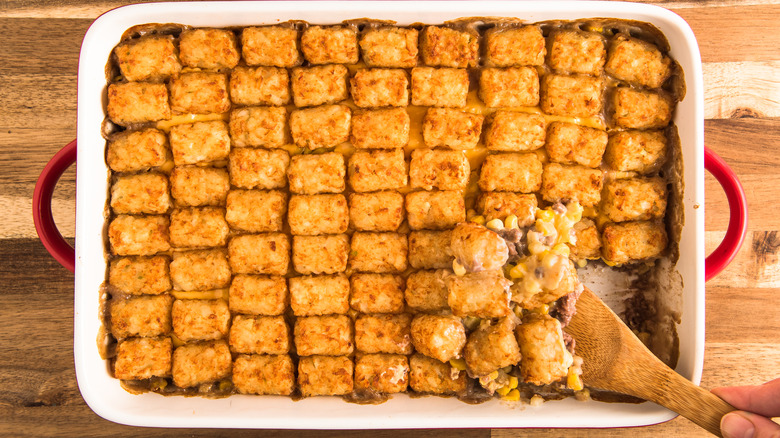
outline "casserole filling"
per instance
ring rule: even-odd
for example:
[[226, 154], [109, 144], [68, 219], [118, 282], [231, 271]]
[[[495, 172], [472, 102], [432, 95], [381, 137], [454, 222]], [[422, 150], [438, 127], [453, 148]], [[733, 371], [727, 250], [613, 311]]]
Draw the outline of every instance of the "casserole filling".
[[577, 269], [621, 271], [635, 280], [627, 295], [626, 320], [667, 363], [676, 361], [674, 323], [663, 327], [647, 291], [661, 264], [676, 262], [682, 216], [679, 142], [671, 119], [677, 101], [684, 96], [680, 67], [668, 56], [668, 42], [651, 24], [607, 19], [527, 24], [519, 20], [470, 18], [434, 25], [397, 26], [389, 22], [358, 20], [324, 26], [300, 22], [226, 29], [151, 24], [129, 28], [109, 59], [105, 130], [111, 183], [106, 249], [109, 260], [105, 308], [105, 354], [112, 372], [128, 390], [190, 395], [271, 394], [297, 397], [336, 395], [355, 402], [378, 402], [395, 393], [454, 395], [469, 403], [498, 398], [533, 403], [568, 396], [588, 399], [592, 394], [581, 380], [575, 342], [564, 332], [582, 288]]

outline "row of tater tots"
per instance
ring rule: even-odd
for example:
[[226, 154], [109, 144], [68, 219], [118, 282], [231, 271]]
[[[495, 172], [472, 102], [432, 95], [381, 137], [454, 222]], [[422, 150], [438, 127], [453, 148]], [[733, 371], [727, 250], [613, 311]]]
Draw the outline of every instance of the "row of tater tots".
[[167, 35], [150, 35], [128, 40], [117, 46], [115, 54], [122, 76], [128, 81], [162, 80], [175, 75], [184, 67], [214, 70], [236, 68], [242, 59], [247, 66], [291, 68], [301, 65], [356, 64], [361, 60], [367, 67], [412, 68], [419, 65], [450, 68], [540, 66], [547, 64], [554, 73], [599, 76], [606, 74], [633, 85], [658, 89], [671, 74], [672, 62], [655, 45], [620, 33], [608, 39], [602, 33], [562, 28], [551, 30], [547, 39], [538, 25], [491, 27], [480, 36], [474, 29], [440, 26], [424, 26], [422, 30], [381, 25], [368, 26], [360, 32], [355, 26], [308, 26], [302, 31], [288, 25], [243, 28], [240, 32], [224, 29], [184, 29], [178, 38]]
[[[116, 47], [115, 54], [123, 82], [109, 85], [109, 118], [120, 125], [162, 120], [178, 113], [225, 113], [233, 106], [280, 106], [294, 103], [298, 108], [334, 104], [351, 98], [358, 108], [401, 107], [411, 105], [461, 108], [466, 106], [470, 78], [466, 67], [476, 67], [480, 38], [472, 32], [428, 25], [420, 32], [411, 28], [378, 27], [362, 32], [360, 46], [367, 67], [351, 71], [343, 65], [358, 62], [358, 35], [352, 27], [307, 27], [302, 33], [288, 26], [245, 28], [241, 33], [244, 64], [239, 65], [238, 39], [233, 31], [218, 29], [185, 29], [178, 39], [164, 35], [149, 35], [127, 41]], [[541, 31], [536, 25], [517, 28], [496, 27], [485, 33], [485, 64], [478, 76], [480, 98], [489, 107], [539, 106], [547, 114], [580, 117], [598, 116], [603, 108], [604, 71], [624, 84], [658, 89], [673, 72], [671, 61], [650, 43], [621, 35], [608, 40], [601, 34], [576, 30], [558, 30], [549, 35], [549, 54]], [[668, 125], [673, 102], [665, 93], [625, 87], [611, 88], [612, 121], [621, 128], [653, 128]], [[272, 121], [281, 116], [267, 108], [255, 118]], [[330, 120], [344, 119], [343, 109], [330, 108]], [[551, 73], [539, 75], [546, 58]], [[419, 33], [420, 47], [421, 66], [417, 66]], [[305, 56], [308, 65], [298, 68]]]
[[[255, 92], [268, 86], [267, 72], [249, 68], [243, 70], [237, 68], [231, 73], [229, 82], [227, 73], [197, 71], [182, 73], [171, 79], [169, 83], [133, 82], [114, 83], [108, 86], [108, 118], [120, 126], [170, 119], [175, 114], [210, 114], [230, 112], [233, 129], [247, 132], [236, 140], [252, 146], [272, 146], [283, 143], [287, 112], [282, 106], [289, 102], [286, 70], [273, 68], [283, 85], [277, 92], [263, 91], [254, 98], [245, 100], [241, 87], [248, 86]], [[293, 101], [298, 108], [289, 114], [289, 124], [294, 142], [301, 147], [328, 147], [344, 141], [337, 136], [332, 139], [306, 142], [317, 131], [309, 123], [314, 123], [320, 129], [330, 126], [347, 132], [351, 111], [348, 106], [338, 104], [349, 99], [359, 108], [404, 107], [410, 105], [449, 108], [466, 108], [469, 91], [469, 73], [464, 69], [417, 67], [411, 70], [411, 88], [405, 71], [398, 69], [359, 69], [350, 80], [348, 68], [338, 65], [294, 68], [291, 74]], [[609, 120], [617, 127], [631, 129], [648, 129], [665, 127], [671, 119], [674, 102], [667, 94], [628, 87], [610, 87], [606, 93], [604, 80], [591, 77], [547, 74], [539, 78], [535, 68], [527, 67], [500, 69], [485, 68], [479, 77], [479, 96], [488, 107], [539, 107], [548, 115], [588, 118], [600, 116], [604, 108], [605, 94], [610, 100]], [[258, 77], [247, 84], [235, 80], [234, 76], [245, 70]]]

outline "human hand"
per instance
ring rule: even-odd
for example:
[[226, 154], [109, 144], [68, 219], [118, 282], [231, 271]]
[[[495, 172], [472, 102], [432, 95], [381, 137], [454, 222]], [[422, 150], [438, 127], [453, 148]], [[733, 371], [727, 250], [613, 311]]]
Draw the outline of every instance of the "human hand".
[[723, 436], [727, 438], [780, 438], [780, 426], [768, 418], [780, 416], [780, 377], [762, 385], [752, 386], [714, 388], [712, 392], [739, 410], [729, 413], [722, 418], [720, 425]]

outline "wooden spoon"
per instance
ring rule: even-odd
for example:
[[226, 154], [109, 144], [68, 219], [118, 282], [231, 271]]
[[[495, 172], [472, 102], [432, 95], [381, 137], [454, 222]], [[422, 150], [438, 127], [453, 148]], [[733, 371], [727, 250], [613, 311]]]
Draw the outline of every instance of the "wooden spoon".
[[586, 288], [576, 303], [577, 312], [565, 330], [576, 340], [575, 353], [583, 358], [583, 382], [590, 387], [627, 394], [657, 403], [681, 415], [715, 435], [720, 436], [720, 420], [727, 413], [736, 409], [710, 392], [682, 377], [653, 355], [609, 307], [604, 304], [595, 294]]

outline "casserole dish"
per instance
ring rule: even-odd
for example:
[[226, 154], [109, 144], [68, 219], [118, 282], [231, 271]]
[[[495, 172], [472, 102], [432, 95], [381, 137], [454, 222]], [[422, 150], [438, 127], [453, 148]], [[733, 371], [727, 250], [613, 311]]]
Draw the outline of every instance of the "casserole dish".
[[[606, 16], [650, 22], [658, 27], [670, 41], [672, 57], [679, 62], [685, 74], [687, 97], [679, 103], [675, 119], [683, 147], [685, 224], [680, 243], [681, 258], [677, 268], [684, 281], [678, 372], [696, 383], [700, 380], [703, 357], [704, 285], [703, 172], [706, 152], [703, 146], [703, 97], [699, 52], [690, 28], [677, 16], [661, 8], [642, 5], [603, 3], [518, 4], [497, 2], [448, 4], [450, 11], [442, 11], [441, 3], [416, 3], [408, 11], [396, 11], [394, 2], [344, 3], [329, 2], [299, 3], [250, 3], [147, 4], [125, 7], [104, 14], [93, 24], [84, 39], [79, 69], [78, 158], [81, 163], [78, 179], [76, 259], [75, 342], [76, 369], [81, 391], [90, 408], [105, 418], [120, 423], [145, 426], [190, 427], [317, 428], [528, 427], [615, 427], [653, 424], [673, 418], [672, 413], [650, 403], [632, 404], [581, 403], [570, 399], [524, 409], [495, 400], [474, 407], [451, 399], [430, 398], [416, 399], [399, 394], [384, 404], [367, 406], [346, 404], [334, 398], [314, 398], [295, 402], [287, 398], [236, 396], [224, 399], [166, 398], [153, 394], [129, 395], [109, 373], [94, 341], [100, 330], [99, 296], [105, 273], [104, 235], [107, 177], [100, 126], [104, 118], [105, 63], [124, 30], [135, 25], [150, 22], [175, 22], [196, 26], [218, 27], [276, 23], [296, 18], [318, 24], [337, 23], [350, 18], [392, 19], [402, 25], [416, 22], [437, 23], [468, 16], [511, 16], [531, 22], [552, 19], [573, 19]], [[67, 248], [52, 229], [47, 208], [54, 180], [75, 157], [76, 145], [72, 142], [46, 168], [34, 195], [36, 225], [47, 248], [61, 261], [68, 264]], [[707, 164], [725, 185], [734, 208], [728, 236], [713, 256], [708, 278], [724, 266], [739, 247], [746, 223], [744, 197], [735, 178], [715, 156], [707, 153]]]

